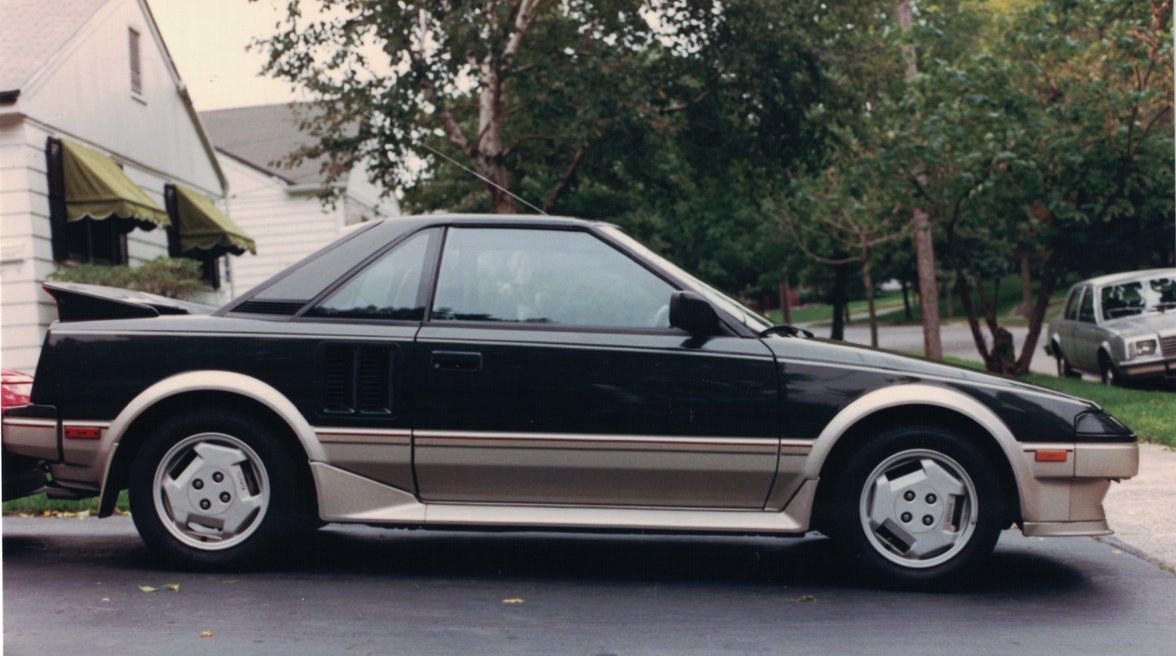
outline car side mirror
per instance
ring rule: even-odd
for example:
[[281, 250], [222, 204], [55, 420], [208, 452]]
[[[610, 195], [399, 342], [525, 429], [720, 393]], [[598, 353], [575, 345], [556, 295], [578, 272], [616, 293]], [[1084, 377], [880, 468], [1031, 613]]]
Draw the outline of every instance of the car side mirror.
[[715, 310], [705, 298], [696, 292], [688, 291], [675, 291], [671, 297], [669, 307], [669, 322], [671, 326], [684, 330], [693, 336], [708, 336], [721, 334], [722, 330], [719, 318]]

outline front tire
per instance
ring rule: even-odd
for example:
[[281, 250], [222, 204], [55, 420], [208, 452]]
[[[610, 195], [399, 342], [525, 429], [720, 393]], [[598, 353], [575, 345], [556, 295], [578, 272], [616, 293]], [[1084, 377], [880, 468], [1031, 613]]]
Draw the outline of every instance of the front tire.
[[262, 560], [296, 525], [296, 475], [291, 457], [276, 442], [263, 425], [247, 417], [233, 413], [196, 412], [171, 419], [148, 437], [132, 464], [129, 493], [133, 520], [142, 538], [153, 550], [180, 566], [211, 569], [249, 566]]
[[975, 444], [953, 431], [934, 426], [904, 426], [884, 430], [852, 454], [834, 477], [830, 520], [838, 546], [858, 572], [883, 586], [930, 589], [948, 587], [964, 581], [993, 550], [1006, 517], [1004, 494], [993, 463]]
[[1108, 356], [1101, 354], [1099, 358], [1101, 379], [1104, 384], [1110, 386], [1117, 386], [1121, 385], [1120, 377], [1116, 368]]

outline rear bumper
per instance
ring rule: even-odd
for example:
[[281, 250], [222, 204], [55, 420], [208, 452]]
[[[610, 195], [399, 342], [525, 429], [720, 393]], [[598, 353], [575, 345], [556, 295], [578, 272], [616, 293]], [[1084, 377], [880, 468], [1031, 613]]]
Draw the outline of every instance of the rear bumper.
[[[1103, 500], [1112, 483], [1135, 476], [1138, 472], [1139, 447], [1137, 443], [1081, 443], [1077, 444], [1024, 444], [1023, 451], [1034, 477], [1034, 484], [1030, 486], [1029, 497], [1022, 499], [1023, 533], [1027, 536], [1094, 536], [1111, 534], [1103, 504]], [[1054, 460], [1038, 458], [1039, 452], [1049, 452]], [[1060, 459], [1059, 452], [1065, 452], [1065, 460]]]

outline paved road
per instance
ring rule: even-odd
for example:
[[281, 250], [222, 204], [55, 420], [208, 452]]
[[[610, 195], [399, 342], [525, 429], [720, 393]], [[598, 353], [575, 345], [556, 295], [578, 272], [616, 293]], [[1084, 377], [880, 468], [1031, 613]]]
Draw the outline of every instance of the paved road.
[[[831, 554], [825, 539], [703, 538], [581, 535], [429, 533], [330, 526], [296, 547], [294, 562], [267, 573], [179, 574], [160, 566], [143, 547], [126, 517], [101, 520], [4, 518], [4, 646], [6, 654], [522, 654], [941, 654], [1011, 653], [1058, 654], [1171, 654], [1176, 634], [1176, 576], [1107, 543], [1085, 538], [1044, 540], [1006, 533], [979, 581], [958, 592], [938, 594], [890, 593], [858, 588]], [[136, 586], [180, 583], [180, 591], [141, 592]]]
[[[923, 350], [923, 338], [921, 326], [879, 326], [879, 347], [886, 349], [921, 354]], [[941, 340], [944, 354], [975, 360], [980, 359], [969, 328], [965, 325], [952, 325], [941, 326]], [[1031, 371], [1041, 373], [1052, 374], [1056, 372], [1056, 366], [1053, 360], [1045, 354], [1039, 337], [1030, 366]], [[869, 326], [854, 325], [846, 328], [845, 337], [848, 342], [868, 345], [870, 341]], [[1023, 345], [1028, 328], [1021, 327], [1010, 327], [1018, 355]], [[829, 337], [829, 326], [815, 326], [810, 328], [819, 337]]]

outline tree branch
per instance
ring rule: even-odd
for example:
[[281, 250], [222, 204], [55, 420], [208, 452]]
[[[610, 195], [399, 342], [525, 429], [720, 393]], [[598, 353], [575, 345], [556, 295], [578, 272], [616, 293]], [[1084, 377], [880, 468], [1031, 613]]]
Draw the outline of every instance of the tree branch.
[[545, 200], [543, 207], [544, 212], [551, 208], [568, 187], [582, 161], [588, 146], [581, 146], [575, 153], [570, 163], [563, 176], [549, 194]]

